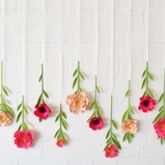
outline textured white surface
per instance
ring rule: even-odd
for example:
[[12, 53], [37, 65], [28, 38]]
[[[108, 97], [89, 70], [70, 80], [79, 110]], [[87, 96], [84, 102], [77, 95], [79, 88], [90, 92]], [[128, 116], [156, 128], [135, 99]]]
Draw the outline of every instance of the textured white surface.
[[[123, 144], [123, 149], [117, 158], [112, 160], [104, 158], [103, 150], [105, 143], [104, 137], [107, 131], [108, 127], [98, 132], [93, 132], [89, 130], [86, 121], [90, 114], [90, 111], [78, 116], [69, 113], [66, 106], [65, 110], [68, 114], [68, 120], [70, 128], [68, 132], [70, 137], [70, 141], [68, 145], [62, 149], [57, 148], [53, 139], [54, 133], [57, 129], [58, 125], [54, 123], [55, 116], [46, 121], [39, 123], [36, 117], [32, 113], [32, 108], [28, 118], [34, 128], [38, 131], [40, 136], [33, 148], [28, 150], [20, 150], [15, 147], [13, 143], [13, 134], [19, 125], [15, 124], [7, 128], [0, 128], [0, 165], [21, 165], [38, 164], [43, 165], [47, 164], [66, 165], [110, 165], [127, 165], [131, 164], [144, 165], [148, 164], [153, 165], [157, 164], [160, 165], [165, 165], [165, 146], [161, 146], [158, 141], [151, 124], [154, 117], [157, 113], [157, 110], [147, 114], [143, 114], [139, 111], [135, 116], [141, 123], [139, 132], [131, 145]], [[59, 51], [65, 29], [62, 25], [64, 18], [64, 13], [68, 15], [66, 31], [66, 40], [64, 46], [63, 58], [64, 84], [63, 89], [65, 98], [71, 92], [72, 73], [77, 64], [77, 59], [81, 54], [81, 62], [82, 70], [89, 76], [83, 83], [83, 87], [93, 94], [94, 72], [94, 59], [96, 51], [96, 21], [95, 17], [96, 11], [96, 0], [80, 0], [81, 9], [80, 13], [81, 35], [81, 51], [79, 48], [78, 37], [79, 39], [77, 17], [77, 0], [46, 0], [46, 14], [47, 40], [46, 45], [47, 51], [45, 64], [46, 86], [50, 96], [49, 103], [54, 107], [59, 106], [60, 96], [60, 79], [59, 70], [60, 66], [59, 55]], [[24, 0], [6, 0], [6, 23], [6, 46], [5, 69], [5, 79], [7, 86], [11, 89], [12, 93], [10, 99], [15, 110], [20, 101], [22, 76], [21, 70], [22, 66], [21, 58], [22, 52], [21, 42], [22, 38], [22, 13], [24, 4]], [[114, 88], [114, 117], [120, 123], [121, 116], [125, 109], [127, 101], [124, 97], [124, 93], [127, 88], [129, 47], [128, 43], [129, 39], [129, 0], [115, 0], [115, 40], [114, 73], [115, 77]], [[27, 34], [26, 87], [27, 104], [33, 108], [40, 91], [40, 85], [37, 80], [40, 73], [40, 65], [42, 38], [42, 13], [41, 15], [42, 0], [28, 0]], [[163, 67], [165, 63], [165, 0], [149, 0], [149, 56], [150, 68], [155, 76], [155, 81], [151, 83], [158, 96], [163, 88]], [[109, 119], [110, 97], [110, 81], [111, 25], [111, 0], [98, 0], [99, 6], [98, 12], [99, 18], [98, 36], [99, 54], [98, 61], [99, 83], [103, 90], [100, 96], [100, 103], [107, 119]], [[133, 27], [132, 32], [132, 88], [133, 90], [132, 101], [137, 108], [138, 104], [138, 99], [141, 95], [141, 74], [145, 66], [145, 30], [145, 13], [146, 11], [145, 0], [132, 0], [133, 9], [132, 22]], [[0, 26], [0, 54], [2, 51], [3, 39], [2, 26]], [[70, 9], [65, 11], [68, 2]], [[120, 141], [122, 135], [119, 131]], [[55, 115], [57, 110], [55, 109]]]

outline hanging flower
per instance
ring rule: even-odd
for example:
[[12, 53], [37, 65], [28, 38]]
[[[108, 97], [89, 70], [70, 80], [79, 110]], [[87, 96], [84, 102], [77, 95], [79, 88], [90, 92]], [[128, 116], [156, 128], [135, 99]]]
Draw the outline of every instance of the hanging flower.
[[51, 110], [47, 105], [46, 103], [43, 103], [39, 105], [34, 112], [34, 114], [42, 120], [42, 119], [46, 119], [50, 116], [51, 112]]
[[9, 125], [13, 122], [13, 118], [10, 114], [3, 111], [0, 111], [0, 126], [8, 126]]
[[137, 131], [137, 120], [132, 119], [133, 113], [134, 115], [135, 110], [131, 103], [131, 89], [130, 85], [131, 81], [129, 79], [128, 84], [128, 89], [125, 94], [125, 97], [129, 98], [128, 99], [128, 106], [122, 117], [122, 121], [121, 128], [124, 134], [123, 139], [123, 141], [128, 141], [128, 143], [131, 143], [133, 141], [134, 135]]
[[60, 103], [60, 111], [56, 118], [55, 122], [59, 122], [59, 126], [60, 125], [58, 130], [56, 132], [54, 136], [54, 139], [56, 139], [56, 144], [57, 146], [62, 148], [67, 142], [68, 141], [68, 137], [66, 133], [65, 132], [68, 128], [68, 124], [66, 120], [67, 120], [67, 116], [66, 113], [62, 110], [62, 106]]
[[119, 140], [118, 142], [118, 138], [114, 131], [115, 128], [117, 130], [118, 129], [118, 125], [116, 121], [113, 119], [112, 112], [112, 95], [111, 97], [111, 107], [110, 122], [110, 127], [107, 133], [105, 138], [106, 140], [106, 145], [104, 149], [105, 153], [105, 157], [109, 158], [113, 158], [117, 156], [118, 154], [118, 150], [122, 148], [121, 147]]
[[161, 104], [162, 104], [159, 109], [159, 113], [158, 113], [153, 122], [154, 125], [153, 126], [157, 135], [158, 135], [159, 140], [160, 138], [160, 143], [163, 144], [165, 143], [165, 69], [164, 72], [164, 89], [162, 93], [159, 98], [158, 103]]
[[62, 148], [65, 144], [65, 141], [62, 139], [58, 139], [56, 143], [57, 146]]
[[146, 113], [147, 112], [151, 111], [155, 108], [156, 102], [156, 100], [154, 98], [154, 94], [150, 87], [149, 86], [149, 80], [152, 80], [150, 81], [154, 80], [154, 78], [153, 74], [149, 72], [148, 61], [146, 64], [146, 68], [143, 73], [142, 76], [143, 80], [141, 88], [142, 89], [146, 88], [145, 89], [143, 96], [139, 99], [140, 101], [139, 106], [139, 110], [141, 110]]
[[22, 101], [20, 105], [19, 105], [17, 110], [19, 111], [16, 122], [19, 123], [17, 122], [21, 121], [21, 123], [18, 129], [14, 134], [14, 141], [15, 145], [19, 148], [23, 148], [27, 149], [31, 147], [32, 147], [32, 146], [34, 139], [33, 131], [29, 130], [28, 125], [25, 119], [27, 114], [28, 114], [28, 110], [26, 105], [24, 103], [24, 97], [22, 97]]
[[93, 130], [99, 130], [103, 128], [104, 127], [104, 123], [102, 118], [100, 117], [94, 117], [90, 119], [89, 123], [89, 127]]
[[144, 96], [140, 98], [139, 110], [142, 110], [144, 112], [152, 111], [155, 107], [156, 103], [156, 99], [155, 101], [151, 96]]
[[73, 89], [77, 88], [76, 89], [75, 93], [68, 96], [66, 101], [69, 106], [70, 113], [71, 112], [75, 114], [80, 114], [78, 113], [82, 112], [86, 111], [89, 107], [90, 105], [89, 100], [85, 92], [83, 92], [83, 91], [80, 84], [82, 80], [86, 79], [85, 78], [85, 74], [80, 70], [80, 63], [78, 60], [78, 65], [76, 69], [73, 74], [73, 76], [74, 80], [72, 85], [72, 89]]
[[127, 120], [123, 123], [122, 123], [121, 127], [123, 132], [125, 133], [129, 133], [134, 134], [137, 132], [137, 120], [129, 119]]
[[17, 130], [14, 135], [15, 140], [14, 141], [15, 145], [19, 148], [23, 148], [27, 149], [31, 147], [33, 142], [33, 138], [34, 139], [32, 131], [27, 130], [23, 131]]
[[118, 147], [114, 145], [111, 145], [107, 147], [105, 151], [105, 157], [109, 158], [113, 158], [117, 156], [118, 154]]
[[78, 92], [80, 93], [76, 93], [68, 96], [67, 99], [67, 104], [69, 105], [69, 109], [71, 113], [72, 112], [76, 114], [80, 114], [78, 113], [83, 112], [89, 108], [90, 102], [89, 104], [89, 100], [88, 98], [84, 92]]
[[165, 118], [158, 120], [154, 125], [155, 132], [156, 132], [159, 138], [165, 138]]
[[14, 114], [13, 110], [10, 106], [8, 102], [8, 101], [7, 97], [9, 96], [9, 92], [7, 87], [4, 85], [3, 80], [3, 63], [1, 60], [1, 77], [0, 90], [1, 88], [0, 92], [1, 90], [0, 95], [0, 103], [1, 101], [0, 108], [0, 126], [8, 126], [13, 122], [14, 118]]
[[88, 120], [89, 124], [89, 127], [93, 130], [99, 130], [103, 128], [104, 126], [104, 122], [102, 116], [102, 112], [100, 106], [98, 105], [97, 98], [97, 94], [101, 93], [100, 92], [100, 88], [98, 86], [97, 81], [97, 77], [95, 77], [95, 95], [94, 100], [91, 105], [90, 109], [93, 109], [93, 113], [92, 114]]
[[44, 88], [44, 78], [43, 63], [41, 66], [41, 76], [40, 74], [39, 82], [41, 82], [41, 86], [42, 90], [37, 102], [36, 106], [35, 107], [34, 115], [35, 115], [39, 118], [39, 122], [40, 121], [44, 119], [47, 119], [51, 114], [51, 110], [47, 104], [46, 105], [45, 98], [49, 99], [47, 98], [49, 98], [48, 94]]

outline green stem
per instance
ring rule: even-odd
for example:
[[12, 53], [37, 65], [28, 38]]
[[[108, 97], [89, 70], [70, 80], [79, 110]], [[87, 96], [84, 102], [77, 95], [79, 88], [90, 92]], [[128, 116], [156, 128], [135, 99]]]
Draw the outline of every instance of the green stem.
[[110, 118], [110, 128], [112, 134], [112, 115], [113, 103], [113, 96], [111, 94], [111, 105]]
[[60, 123], [60, 136], [63, 136], [61, 135], [62, 133], [62, 122], [61, 124], [62, 116], [62, 105], [60, 103], [60, 119], [59, 117], [60, 121], [59, 119]]
[[41, 72], [42, 78], [41, 82], [42, 96], [42, 103], [44, 101], [43, 97], [44, 89], [44, 67], [42, 63], [41, 66]]
[[97, 76], [95, 76], [95, 97], [94, 95], [95, 102], [97, 99], [97, 88], [96, 90], [97, 86]]
[[131, 89], [130, 85], [131, 87], [130, 83], [131, 85], [131, 80], [129, 80], [128, 83], [128, 91], [129, 89], [128, 98], [128, 103], [129, 107], [131, 104], [130, 97], [131, 93]]
[[78, 61], [78, 85], [77, 90], [79, 93], [80, 89], [80, 61]]
[[148, 60], [146, 63], [146, 91], [148, 91], [148, 84], [149, 80], [148, 75]]
[[24, 123], [24, 112], [25, 114], [24, 109], [24, 96], [22, 96], [22, 107], [23, 105], [22, 114], [22, 123]]

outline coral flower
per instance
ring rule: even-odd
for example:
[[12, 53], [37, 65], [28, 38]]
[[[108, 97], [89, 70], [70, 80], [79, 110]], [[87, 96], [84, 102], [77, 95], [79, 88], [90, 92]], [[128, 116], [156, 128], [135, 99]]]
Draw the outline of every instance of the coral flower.
[[89, 123], [89, 127], [93, 130], [98, 130], [103, 128], [104, 127], [104, 123], [102, 118], [100, 117], [94, 117], [90, 119]]
[[76, 114], [80, 114], [78, 113], [83, 112], [88, 109], [90, 105], [89, 100], [87, 96], [84, 92], [78, 92], [80, 93], [73, 94], [68, 96], [67, 99], [67, 104], [69, 105], [69, 109], [71, 113], [72, 112]]
[[110, 145], [110, 146], [106, 148], [105, 153], [105, 157], [109, 158], [113, 158], [117, 156], [118, 154], [118, 150], [117, 146], [113, 145]]
[[141, 110], [146, 113], [146, 112], [151, 111], [155, 108], [156, 103], [156, 99], [155, 101], [151, 96], [144, 96], [140, 98], [139, 109], [140, 110]]
[[127, 120], [123, 123], [122, 122], [121, 128], [124, 133], [128, 133], [135, 134], [137, 131], [137, 122], [138, 124], [137, 120], [129, 119]]
[[63, 139], [58, 139], [56, 143], [57, 146], [61, 148], [64, 146], [65, 142]]
[[33, 142], [34, 137], [32, 132], [28, 130], [22, 130], [24, 131], [17, 130], [14, 135], [15, 140], [14, 141], [14, 142], [18, 148], [23, 148], [27, 149], [31, 147]]
[[36, 106], [36, 111], [35, 109], [34, 114], [42, 120], [43, 119], [47, 119], [51, 114], [51, 110], [47, 105], [46, 103], [43, 103], [37, 107]]
[[11, 124], [13, 120], [13, 118], [10, 114], [3, 111], [0, 111], [0, 125], [3, 126], [7, 126]]
[[165, 118], [159, 120], [154, 124], [154, 128], [159, 138], [165, 138]]

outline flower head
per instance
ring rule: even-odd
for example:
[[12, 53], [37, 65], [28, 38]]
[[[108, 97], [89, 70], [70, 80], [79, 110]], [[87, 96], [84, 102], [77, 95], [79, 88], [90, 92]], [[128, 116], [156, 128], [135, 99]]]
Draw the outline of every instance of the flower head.
[[56, 143], [57, 146], [61, 148], [64, 146], [65, 142], [63, 139], [58, 139]]
[[113, 158], [117, 156], [118, 154], [118, 150], [117, 146], [113, 145], [111, 145], [107, 147], [105, 151], [105, 157], [109, 158]]
[[28, 130], [22, 130], [24, 131], [18, 130], [17, 130], [14, 135], [15, 140], [14, 141], [14, 142], [18, 148], [23, 148], [27, 149], [31, 147], [33, 142], [34, 137], [32, 132]]
[[137, 124], [138, 124], [137, 120], [129, 119], [127, 120], [123, 123], [122, 122], [121, 128], [124, 133], [128, 133], [135, 134], [137, 131]]
[[152, 111], [155, 107], [156, 103], [156, 99], [155, 101], [151, 96], [144, 96], [140, 98], [139, 109], [140, 110], [142, 110], [144, 112]]
[[7, 126], [11, 124], [13, 120], [13, 118], [10, 114], [3, 111], [0, 111], [0, 125], [3, 126]]
[[159, 120], [154, 124], [154, 128], [159, 138], [165, 138], [165, 118]]
[[89, 104], [89, 100], [88, 98], [84, 92], [78, 92], [80, 93], [73, 94], [68, 96], [67, 99], [67, 104], [69, 105], [69, 109], [71, 113], [72, 112], [76, 114], [80, 114], [78, 113], [83, 112], [89, 108], [90, 102]]
[[102, 118], [100, 117], [94, 117], [90, 119], [89, 123], [89, 127], [93, 130], [98, 130], [103, 128], [104, 127], [104, 123]]
[[46, 103], [43, 103], [37, 107], [36, 106], [36, 111], [35, 109], [34, 114], [42, 120], [43, 119], [47, 119], [51, 114], [51, 110], [47, 105]]

